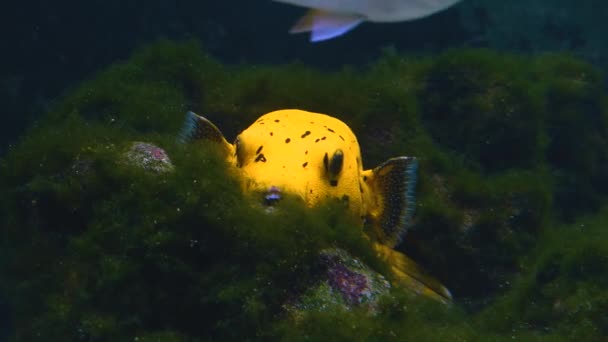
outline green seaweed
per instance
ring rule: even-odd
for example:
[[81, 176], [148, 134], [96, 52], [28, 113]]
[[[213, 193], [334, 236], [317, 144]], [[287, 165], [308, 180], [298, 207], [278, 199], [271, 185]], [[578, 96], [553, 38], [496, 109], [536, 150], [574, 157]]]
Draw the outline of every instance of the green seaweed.
[[[517, 279], [512, 290], [502, 297], [480, 317], [481, 321], [497, 330], [525, 329], [550, 332], [570, 340], [574, 338], [587, 338], [591, 340], [600, 340], [608, 334], [606, 317], [604, 313], [608, 304], [607, 292], [608, 282], [605, 276], [608, 265], [606, 258], [608, 254], [606, 223], [608, 219], [608, 211], [605, 207], [596, 215], [582, 218], [573, 224], [558, 226], [548, 230], [543, 234], [543, 238], [529, 258], [528, 270]], [[500, 315], [506, 315], [503, 319], [495, 320]]]
[[419, 94], [421, 101], [421, 115], [430, 134], [445, 147], [459, 151], [479, 164], [487, 171], [496, 171], [512, 168], [534, 166], [544, 151], [541, 137], [542, 111], [542, 103], [535, 86], [529, 81], [528, 67], [523, 58], [482, 50], [448, 51], [427, 69], [422, 78], [423, 86]]
[[[53, 340], [282, 340], [325, 339], [328, 335], [340, 340], [487, 340], [584, 338], [597, 339], [608, 335], [604, 314], [608, 296], [605, 225], [606, 210], [596, 213], [606, 195], [606, 96], [601, 75], [590, 65], [564, 55], [519, 56], [482, 50], [452, 50], [437, 56], [402, 56], [390, 50], [373, 65], [324, 73], [298, 64], [279, 66], [223, 65], [204, 53], [196, 43], [161, 41], [136, 51], [130, 59], [112, 65], [67, 94], [0, 162], [0, 209], [2, 228], [0, 250], [1, 293], [8, 299], [15, 324], [12, 341]], [[278, 207], [269, 214], [260, 204], [261, 194], [242, 194], [237, 180], [213, 146], [203, 144], [181, 145], [175, 142], [186, 111], [192, 110], [213, 120], [230, 139], [263, 113], [282, 108], [300, 108], [334, 115], [347, 123], [359, 138], [366, 170], [398, 155], [417, 156], [420, 162], [416, 214], [403, 244], [397, 247], [452, 289], [456, 302], [446, 307], [395, 288], [380, 301], [376, 315], [327, 301], [327, 311], [302, 312], [294, 320], [284, 309], [318, 282], [318, 253], [325, 248], [342, 248], [378, 273], [390, 278], [387, 266], [377, 259], [357, 220], [347, 216], [342, 203], [330, 200], [315, 208], [307, 208], [300, 199], [286, 194]], [[125, 152], [133, 141], [147, 141], [165, 149], [175, 168], [165, 173], [153, 173], [125, 160]]]

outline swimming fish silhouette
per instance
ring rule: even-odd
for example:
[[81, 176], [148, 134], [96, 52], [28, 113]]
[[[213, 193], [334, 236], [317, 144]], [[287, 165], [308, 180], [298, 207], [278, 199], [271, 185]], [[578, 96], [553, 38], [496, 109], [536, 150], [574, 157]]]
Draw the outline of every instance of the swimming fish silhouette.
[[398, 284], [435, 299], [445, 302], [451, 300], [451, 294], [442, 284], [427, 274], [411, 259], [393, 249], [402, 239], [413, 212], [417, 165], [415, 157], [399, 157], [390, 159], [372, 170], [364, 170], [357, 138], [346, 124], [332, 116], [293, 109], [275, 111], [262, 116], [237, 136], [233, 144], [228, 143], [219, 129], [207, 119], [189, 111], [180, 137], [181, 141], [205, 140], [220, 144], [229, 164], [234, 166], [240, 176], [242, 187], [245, 192], [260, 192], [265, 195], [259, 200], [269, 207], [280, 201], [281, 193], [298, 194], [310, 208], [329, 198], [337, 198], [345, 202], [350, 213], [361, 219], [361, 230], [365, 229], [379, 257], [388, 263]]
[[298, 33], [311, 32], [310, 41], [315, 42], [326, 40], [340, 36], [354, 28], [365, 21], [381, 23], [407, 21], [425, 17], [446, 9], [462, 0], [273, 0], [279, 2], [310, 8], [310, 10], [291, 28], [290, 33]]

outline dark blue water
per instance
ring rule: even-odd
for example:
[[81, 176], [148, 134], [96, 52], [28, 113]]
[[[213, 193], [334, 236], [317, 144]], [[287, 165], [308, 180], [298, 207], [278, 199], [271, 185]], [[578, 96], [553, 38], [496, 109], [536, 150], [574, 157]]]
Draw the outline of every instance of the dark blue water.
[[304, 9], [263, 0], [206, 1], [202, 0], [149, 1], [144, 4], [134, 1], [57, 1], [53, 3], [29, 0], [6, 5], [1, 14], [0, 24], [3, 47], [0, 57], [0, 101], [3, 105], [3, 122], [0, 129], [0, 151], [4, 151], [9, 143], [62, 93], [104, 66], [125, 58], [137, 47], [162, 37], [173, 39], [198, 38], [206, 50], [223, 61], [230, 63], [246, 62], [270, 64], [299, 61], [322, 68], [338, 68], [346, 64], [358, 65], [373, 61], [385, 46], [394, 47], [400, 51], [418, 52], [439, 51], [452, 47], [471, 46], [485, 46], [505, 50], [531, 52], [546, 51], [570, 51], [600, 65], [606, 63], [607, 48], [603, 38], [606, 27], [602, 15], [608, 11], [608, 5], [602, 0], [570, 1], [535, 1], [515, 0], [510, 2], [470, 0], [437, 15], [413, 22], [380, 25], [365, 24], [343, 37], [322, 44], [310, 45], [305, 35], [292, 36], [285, 32], [302, 13]]

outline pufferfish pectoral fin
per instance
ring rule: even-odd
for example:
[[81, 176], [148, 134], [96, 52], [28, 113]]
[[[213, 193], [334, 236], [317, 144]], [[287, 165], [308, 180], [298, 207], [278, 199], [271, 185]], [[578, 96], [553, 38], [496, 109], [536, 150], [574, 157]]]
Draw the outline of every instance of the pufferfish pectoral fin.
[[415, 190], [417, 179], [417, 171], [418, 163], [415, 157], [396, 157], [388, 160], [373, 170], [364, 172], [364, 178], [373, 195], [370, 211], [370, 217], [374, 232], [378, 241], [389, 247], [394, 247], [399, 243], [405, 234], [415, 206]]
[[202, 140], [211, 141], [220, 144], [226, 153], [232, 153], [233, 147], [230, 143], [228, 143], [219, 129], [209, 120], [190, 111], [186, 115], [186, 117], [182, 129], [178, 137], [178, 142], [185, 143]]

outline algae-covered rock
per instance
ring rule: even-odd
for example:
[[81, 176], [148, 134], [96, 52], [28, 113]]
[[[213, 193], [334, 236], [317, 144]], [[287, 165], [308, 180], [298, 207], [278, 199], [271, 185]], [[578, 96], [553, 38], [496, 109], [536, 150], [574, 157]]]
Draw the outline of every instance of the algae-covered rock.
[[143, 142], [134, 142], [124, 154], [125, 162], [131, 163], [148, 171], [159, 173], [167, 172], [173, 170], [174, 167], [167, 153], [161, 148], [152, 144]]
[[[590, 340], [602, 340], [608, 336], [608, 318], [605, 313], [608, 308], [608, 280], [605, 276], [608, 272], [608, 233], [606, 226], [608, 211], [605, 206], [598, 215], [583, 218], [573, 224], [555, 227], [546, 233], [529, 260], [528, 271], [515, 282], [513, 289], [502, 298], [481, 317], [484, 324], [503, 330], [520, 329], [536, 330], [550, 332], [564, 337], [568, 340], [583, 338]], [[497, 315], [506, 315], [508, 319], [496, 320]]]
[[423, 84], [420, 95], [421, 102], [421, 116], [430, 133], [439, 144], [463, 153], [489, 171], [532, 166], [539, 161], [543, 147], [541, 125], [543, 120], [542, 99], [528, 78], [527, 63], [517, 57], [486, 51], [452, 51], [438, 58], [424, 75]]
[[321, 270], [318, 276], [320, 280], [303, 294], [295, 303], [288, 306], [288, 310], [293, 312], [295, 316], [304, 311], [324, 311], [331, 307], [338, 306], [345, 309], [359, 308], [363, 307], [372, 314], [377, 308], [380, 297], [389, 293], [390, 283], [380, 274], [372, 270], [360, 260], [350, 255], [346, 251], [336, 248], [321, 251], [320, 256]]
[[[299, 340], [324, 338], [402, 340], [510, 340], [514, 338], [542, 340], [605, 336], [603, 311], [608, 290], [604, 275], [606, 240], [602, 229], [605, 215], [593, 217], [606, 195], [606, 96], [601, 77], [591, 66], [565, 56], [515, 56], [479, 50], [451, 51], [441, 55], [413, 58], [390, 53], [368, 68], [347, 68], [330, 74], [297, 65], [256, 67], [220, 65], [194, 44], [163, 41], [137, 51], [129, 60], [109, 67], [65, 96], [0, 162], [0, 262], [1, 290], [14, 325], [10, 341], [60, 340]], [[282, 192], [280, 204], [271, 214], [242, 194], [238, 183], [213, 147], [204, 144], [180, 145], [175, 141], [187, 109], [199, 112], [220, 125], [229, 139], [261, 114], [277, 109], [294, 107], [334, 115], [349, 125], [358, 137], [366, 165], [374, 165], [394, 155], [416, 155], [420, 163], [417, 205], [410, 231], [398, 248], [450, 287], [455, 300], [451, 307], [426, 301], [385, 285], [391, 276], [355, 223], [345, 215], [343, 203], [327, 202], [309, 209], [298, 198]], [[564, 219], [577, 221], [587, 212], [592, 229], [562, 228]]]

